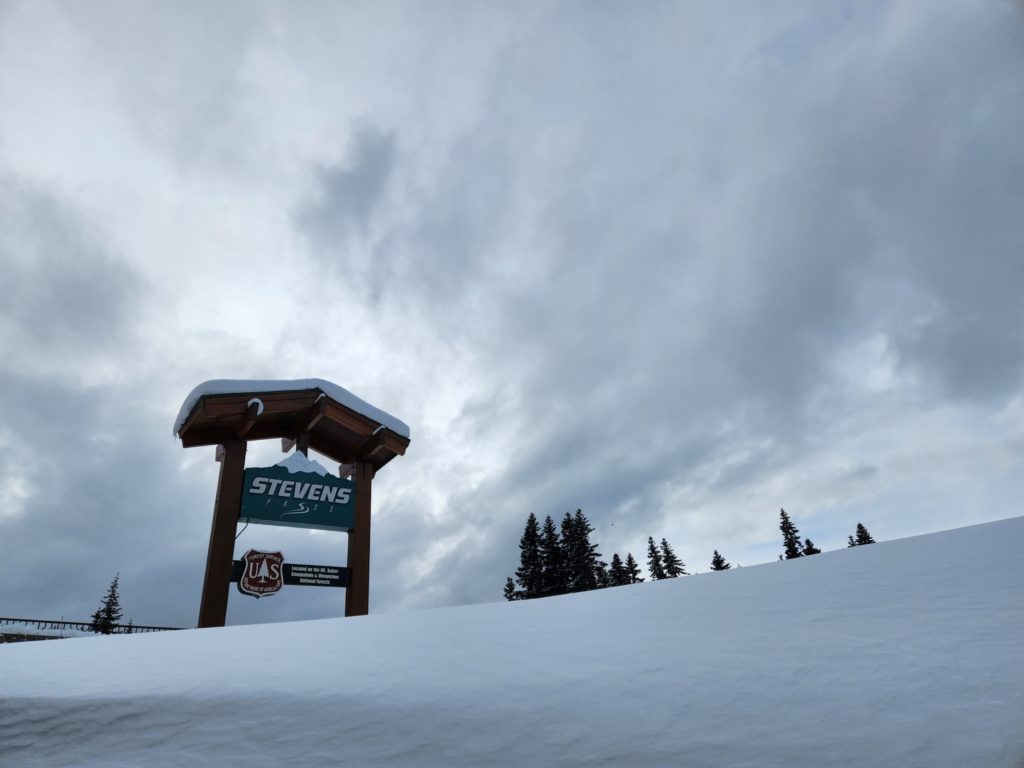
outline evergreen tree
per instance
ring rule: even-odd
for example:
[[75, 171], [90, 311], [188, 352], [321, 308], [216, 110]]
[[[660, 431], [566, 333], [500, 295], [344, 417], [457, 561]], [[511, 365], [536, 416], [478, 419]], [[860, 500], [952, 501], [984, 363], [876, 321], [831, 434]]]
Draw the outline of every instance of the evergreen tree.
[[596, 544], [591, 544], [589, 536], [594, 530], [580, 508], [573, 514], [566, 513], [561, 525], [562, 548], [565, 562], [566, 586], [568, 592], [581, 592], [597, 588], [602, 567]]
[[857, 543], [852, 535], [848, 537], [848, 548], [852, 547], [857, 546]]
[[642, 572], [631, 553], [627, 553], [627, 557], [625, 563], [625, 568], [627, 576], [627, 580], [626, 583], [631, 584], [644, 582], [644, 579], [641, 575]]
[[576, 533], [574, 517], [568, 511], [561, 520], [560, 527], [561, 548], [563, 561], [563, 569], [564, 589], [567, 594], [578, 591], [577, 587], [579, 559], [579, 544]]
[[520, 595], [515, 588], [515, 584], [512, 577], [508, 577], [504, 589], [504, 598], [509, 601], [520, 600]]
[[608, 568], [608, 563], [601, 560], [597, 560], [594, 571], [597, 588], [603, 588], [611, 586]]
[[866, 528], [862, 524], [858, 522], [856, 530], [856, 537], [855, 544], [858, 545], [872, 544], [876, 542]]
[[[799, 534], [799, 530], [793, 525], [784, 509], [780, 510], [780, 529], [783, 535], [785, 548], [784, 559], [794, 559], [803, 556], [804, 552], [802, 550]], [[782, 555], [779, 559], [783, 559]]]
[[540, 535], [539, 527], [535, 515], [531, 512], [528, 518], [525, 529], [520, 541], [520, 566], [516, 572], [516, 580], [522, 591], [522, 598], [527, 599], [541, 596], [542, 576], [542, 567], [539, 547]]
[[96, 633], [109, 634], [113, 633], [122, 616], [122, 611], [119, 600], [119, 574], [117, 574], [111, 583], [101, 605], [91, 617], [90, 630]]
[[649, 537], [648, 544], [648, 568], [650, 576], [652, 580], [660, 580], [666, 578], [661, 555], [659, 550], [652, 537]]
[[808, 538], [804, 542], [802, 553], [804, 556], [808, 556], [817, 554], [821, 553], [821, 550], [814, 546], [813, 542]]
[[549, 514], [545, 519], [540, 535], [539, 548], [542, 572], [541, 591], [542, 596], [560, 595], [566, 592], [565, 560], [561, 540], [557, 528]]
[[611, 564], [608, 573], [608, 580], [609, 586], [619, 586], [629, 584], [629, 575], [618, 554], [614, 553], [611, 560]]
[[717, 550], [714, 550], [710, 568], [713, 571], [721, 571], [730, 569], [732, 567]]
[[688, 575], [685, 569], [685, 564], [677, 557], [665, 538], [661, 539], [660, 548], [662, 565], [666, 578], [674, 578], [683, 575]]

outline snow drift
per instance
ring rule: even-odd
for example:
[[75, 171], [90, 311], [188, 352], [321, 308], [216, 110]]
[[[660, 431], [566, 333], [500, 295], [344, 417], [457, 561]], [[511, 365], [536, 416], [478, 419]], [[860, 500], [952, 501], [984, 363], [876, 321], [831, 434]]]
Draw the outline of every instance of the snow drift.
[[0, 646], [0, 764], [7, 766], [223, 766], [336, 765], [481, 766], [613, 765], [630, 766], [956, 766], [1023, 766], [1024, 757], [1024, 604], [1021, 573], [1024, 517], [938, 534], [860, 547], [797, 560], [537, 601], [495, 604], [345, 619]]

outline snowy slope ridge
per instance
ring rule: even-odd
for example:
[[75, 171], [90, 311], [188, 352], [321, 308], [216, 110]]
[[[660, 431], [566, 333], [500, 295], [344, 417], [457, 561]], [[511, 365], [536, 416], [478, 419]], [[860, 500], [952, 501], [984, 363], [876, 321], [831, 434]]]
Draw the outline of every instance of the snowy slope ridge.
[[358, 618], [0, 646], [0, 763], [4, 766], [158, 765], [163, 766], [484, 766], [609, 765], [630, 766], [951, 766], [1024, 766], [1024, 585], [1021, 575], [1024, 517], [937, 534], [827, 553], [815, 557], [544, 600], [482, 605]]

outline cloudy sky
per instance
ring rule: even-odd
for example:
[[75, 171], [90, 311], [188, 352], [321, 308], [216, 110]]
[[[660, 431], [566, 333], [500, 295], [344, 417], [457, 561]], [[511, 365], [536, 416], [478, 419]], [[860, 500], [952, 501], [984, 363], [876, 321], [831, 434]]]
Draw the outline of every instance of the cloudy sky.
[[[1024, 5], [1010, 0], [925, 2], [410, 3], [0, 3], [0, 615], [87, 618], [118, 571], [125, 613], [137, 623], [191, 626], [196, 620], [217, 472], [213, 448], [185, 449], [170, 434], [177, 410], [193, 386], [210, 378], [327, 378], [411, 424], [412, 446], [375, 480], [372, 612], [500, 600], [526, 516], [585, 510], [602, 552], [642, 555], [647, 536], [667, 537], [691, 570], [707, 570], [713, 548], [743, 566], [776, 559], [780, 506], [824, 550], [840, 548], [860, 521], [881, 541], [1024, 514]], [[230, 624], [341, 615], [341, 591], [291, 588], [269, 601], [231, 595]], [[292, 562], [343, 563], [346, 536], [250, 525], [236, 546], [281, 549]], [[252, 444], [250, 467], [279, 461], [280, 445]]]

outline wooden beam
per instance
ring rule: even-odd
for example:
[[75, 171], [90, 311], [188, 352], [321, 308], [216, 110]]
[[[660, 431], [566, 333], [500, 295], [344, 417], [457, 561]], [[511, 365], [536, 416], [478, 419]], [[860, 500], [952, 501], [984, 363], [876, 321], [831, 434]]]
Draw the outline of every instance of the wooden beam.
[[326, 414], [329, 419], [345, 429], [355, 433], [370, 434], [379, 424], [368, 417], [340, 404], [335, 401], [324, 398], [326, 404]]
[[295, 438], [303, 433], [308, 433], [324, 418], [326, 411], [326, 398], [321, 398], [299, 418], [295, 420], [288, 436], [291, 438]]
[[211, 531], [198, 624], [198, 628], [225, 626], [232, 565], [235, 533], [240, 512], [243, 487], [246, 441], [232, 440], [225, 443], [224, 459], [221, 465], [211, 527]]
[[291, 392], [260, 392], [226, 395], [206, 395], [203, 400], [205, 418], [215, 420], [238, 415], [247, 408], [249, 399], [256, 397], [264, 403], [265, 414], [291, 413], [307, 409], [313, 404], [318, 394], [318, 390], [303, 390]]
[[255, 423], [261, 409], [259, 402], [252, 402], [237, 423], [234, 432], [236, 438], [243, 441]]
[[184, 422], [179, 430], [179, 435], [185, 434], [195, 422], [205, 417], [205, 403], [201, 398]]
[[387, 432], [386, 428], [381, 428], [373, 434], [356, 450], [355, 455], [356, 460], [364, 459], [369, 460], [370, 456], [385, 445], [387, 437]]
[[282, 452], [286, 453], [295, 448], [304, 454], [308, 456], [309, 440], [309, 434], [313, 429], [324, 417], [326, 413], [326, 398], [321, 398], [305, 412], [291, 422], [286, 435], [281, 438], [281, 444]]
[[368, 602], [370, 565], [371, 491], [374, 470], [372, 464], [366, 461], [356, 461], [355, 484], [355, 521], [353, 529], [349, 531], [347, 565], [351, 575], [350, 583], [346, 590], [345, 617], [367, 615], [369, 606]]

